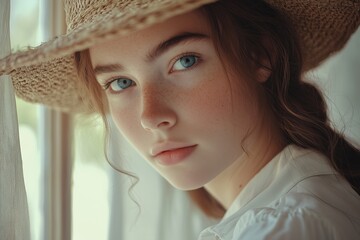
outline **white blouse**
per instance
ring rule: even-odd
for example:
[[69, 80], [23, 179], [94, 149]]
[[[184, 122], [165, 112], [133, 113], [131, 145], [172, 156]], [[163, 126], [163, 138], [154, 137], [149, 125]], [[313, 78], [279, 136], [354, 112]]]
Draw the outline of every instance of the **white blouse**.
[[208, 228], [201, 232], [198, 240], [258, 240], [267, 239], [276, 240], [289, 239], [293, 240], [302, 239], [313, 240], [326, 239], [347, 240], [360, 239], [360, 197], [341, 176], [335, 172], [325, 157], [314, 151], [302, 149], [294, 145], [289, 145], [261, 170], [245, 187], [237, 197], [219, 224]]

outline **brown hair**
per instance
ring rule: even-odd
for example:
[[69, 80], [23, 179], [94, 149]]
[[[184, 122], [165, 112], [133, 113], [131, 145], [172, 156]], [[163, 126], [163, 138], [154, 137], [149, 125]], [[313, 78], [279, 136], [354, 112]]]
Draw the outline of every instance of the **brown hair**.
[[[301, 147], [313, 149], [327, 156], [334, 169], [345, 178], [356, 192], [360, 195], [360, 151], [346, 140], [343, 135], [332, 128], [328, 117], [326, 104], [322, 95], [315, 85], [301, 81], [303, 70], [307, 68], [303, 64], [302, 57], [296, 34], [287, 18], [263, 1], [247, 0], [243, 1], [223, 0], [204, 6], [202, 10], [209, 20], [212, 31], [214, 44], [222, 58], [234, 63], [234, 69], [245, 69], [249, 76], [254, 75], [255, 68], [262, 67], [272, 71], [269, 79], [262, 85], [268, 101], [284, 138], [288, 144], [294, 144]], [[75, 59], [82, 85], [87, 88], [95, 108], [103, 117], [107, 110], [106, 101], [102, 91], [96, 82], [90, 62], [89, 52], [86, 50], [75, 54]], [[225, 209], [202, 187], [200, 190], [189, 191], [190, 198], [209, 216], [219, 218], [223, 216]], [[264, 66], [257, 60], [261, 57], [268, 59], [271, 67]]]

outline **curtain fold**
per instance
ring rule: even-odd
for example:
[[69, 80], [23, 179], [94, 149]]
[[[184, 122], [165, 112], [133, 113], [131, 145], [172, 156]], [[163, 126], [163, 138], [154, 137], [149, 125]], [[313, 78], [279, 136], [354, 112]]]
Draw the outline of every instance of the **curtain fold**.
[[[0, 239], [5, 240], [25, 240], [30, 239], [30, 231], [28, 209], [23, 174], [19, 140], [18, 125], [14, 92], [11, 80], [9, 76], [0, 76]], [[10, 0], [1, 0], [0, 5], [0, 57], [6, 56], [10, 51], [10, 33], [9, 28], [10, 4]]]

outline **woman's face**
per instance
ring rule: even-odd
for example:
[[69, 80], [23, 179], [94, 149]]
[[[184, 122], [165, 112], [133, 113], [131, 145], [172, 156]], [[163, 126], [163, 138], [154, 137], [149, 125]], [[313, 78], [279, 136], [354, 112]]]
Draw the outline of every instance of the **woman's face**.
[[243, 151], [240, 145], [250, 129], [256, 126], [258, 117], [257, 95], [245, 82], [249, 80], [225, 69], [214, 47], [211, 37], [211, 31], [205, 17], [197, 10], [174, 18], [124, 37], [94, 46], [89, 51], [98, 82], [105, 88], [111, 115], [119, 131], [159, 173], [175, 187], [186, 190], [198, 188], [205, 185], [242, 158]]

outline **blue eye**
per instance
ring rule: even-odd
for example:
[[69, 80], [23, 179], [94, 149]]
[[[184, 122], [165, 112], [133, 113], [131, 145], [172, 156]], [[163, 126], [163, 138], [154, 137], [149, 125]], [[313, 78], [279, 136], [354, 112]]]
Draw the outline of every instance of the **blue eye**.
[[115, 92], [119, 92], [133, 85], [134, 85], [133, 81], [129, 79], [125, 78], [119, 78], [114, 80], [109, 83], [108, 84], [108, 88], [109, 86], [111, 90]]
[[191, 67], [197, 63], [198, 61], [198, 57], [194, 55], [187, 55], [178, 59], [173, 66], [173, 70], [177, 71], [178, 70], [183, 70]]

